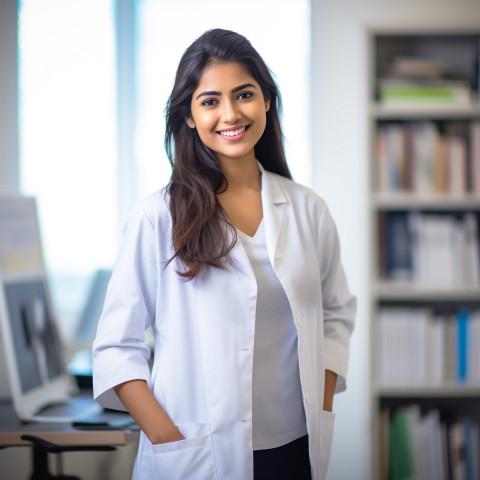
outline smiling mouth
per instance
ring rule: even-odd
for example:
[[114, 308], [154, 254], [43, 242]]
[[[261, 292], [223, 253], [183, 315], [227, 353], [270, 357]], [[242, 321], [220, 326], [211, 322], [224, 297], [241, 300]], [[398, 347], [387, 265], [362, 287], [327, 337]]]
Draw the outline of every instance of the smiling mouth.
[[242, 127], [241, 127], [237, 129], [233, 129], [229, 130], [218, 131], [219, 134], [226, 137], [233, 137], [237, 136], [241, 134], [249, 128], [249, 125], [246, 126]]

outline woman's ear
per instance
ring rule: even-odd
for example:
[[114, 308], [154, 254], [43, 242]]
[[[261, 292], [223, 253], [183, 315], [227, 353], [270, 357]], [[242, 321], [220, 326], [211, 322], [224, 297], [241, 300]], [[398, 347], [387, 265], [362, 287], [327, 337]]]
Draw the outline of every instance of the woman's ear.
[[193, 129], [195, 128], [195, 123], [192, 117], [190, 116], [185, 116], [185, 120], [188, 126]]
[[266, 100], [265, 101], [265, 111], [268, 112], [270, 108], [270, 98]]

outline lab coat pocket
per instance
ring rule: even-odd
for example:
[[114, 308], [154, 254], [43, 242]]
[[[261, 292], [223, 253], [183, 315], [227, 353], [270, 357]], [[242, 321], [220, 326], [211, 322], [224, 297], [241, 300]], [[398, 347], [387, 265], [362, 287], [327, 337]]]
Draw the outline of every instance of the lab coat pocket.
[[182, 440], [163, 444], [151, 445], [151, 465], [152, 479], [186, 480], [190, 479], [201, 480], [217, 480], [213, 451], [213, 447], [209, 424], [176, 424], [185, 439]]
[[320, 412], [320, 437], [318, 457], [318, 466], [317, 470], [318, 474], [318, 480], [324, 480], [326, 476], [330, 458], [334, 427], [335, 413], [323, 410]]

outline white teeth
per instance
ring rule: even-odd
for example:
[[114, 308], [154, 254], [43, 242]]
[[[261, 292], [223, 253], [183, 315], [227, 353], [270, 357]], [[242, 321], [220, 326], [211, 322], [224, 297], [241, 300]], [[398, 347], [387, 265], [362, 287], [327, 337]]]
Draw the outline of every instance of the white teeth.
[[224, 131], [220, 131], [219, 133], [224, 136], [230, 136], [228, 137], [236, 136], [240, 134], [244, 131], [245, 131], [246, 127], [243, 127], [237, 130]]

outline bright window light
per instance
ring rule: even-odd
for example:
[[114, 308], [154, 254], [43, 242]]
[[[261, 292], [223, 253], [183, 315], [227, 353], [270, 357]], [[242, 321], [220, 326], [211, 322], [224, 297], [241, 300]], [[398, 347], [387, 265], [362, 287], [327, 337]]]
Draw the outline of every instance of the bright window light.
[[47, 265], [53, 277], [76, 275], [88, 275], [100, 266], [111, 265], [117, 250], [116, 201], [116, 96], [115, 49], [112, 0], [22, 0], [19, 6], [19, 93], [20, 173], [22, 193], [37, 196], [40, 213], [42, 234]]

